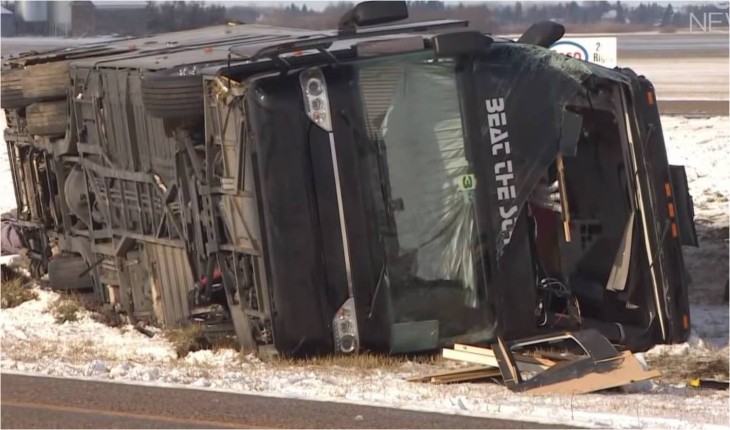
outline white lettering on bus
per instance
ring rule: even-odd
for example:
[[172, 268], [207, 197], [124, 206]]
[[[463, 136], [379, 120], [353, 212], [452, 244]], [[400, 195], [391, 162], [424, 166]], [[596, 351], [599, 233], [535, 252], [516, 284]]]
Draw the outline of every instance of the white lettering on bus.
[[505, 245], [509, 244], [518, 209], [514, 203], [516, 196], [512, 163], [511, 157], [511, 149], [507, 127], [507, 119], [505, 110], [504, 98], [486, 99], [487, 119], [492, 155], [496, 156], [501, 155], [505, 157], [495, 163], [494, 168], [495, 185], [497, 186], [497, 196], [500, 203], [499, 212], [501, 219], [501, 234]]

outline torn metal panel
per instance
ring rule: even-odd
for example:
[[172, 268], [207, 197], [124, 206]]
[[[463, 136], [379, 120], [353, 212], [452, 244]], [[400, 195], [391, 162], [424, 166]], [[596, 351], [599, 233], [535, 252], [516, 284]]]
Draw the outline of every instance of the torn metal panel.
[[[586, 331], [545, 336], [511, 342], [506, 342], [499, 338], [493, 349], [506, 385], [511, 391], [535, 394], [583, 394], [626, 385], [633, 382], [651, 379], [660, 376], [660, 372], [645, 370], [629, 351], [620, 353], [602, 336], [595, 329]], [[573, 339], [588, 355], [584, 357], [560, 362], [527, 380], [523, 379], [512, 349], [525, 346]]]
[[631, 256], [632, 244], [635, 227], [634, 221], [636, 213], [632, 212], [626, 224], [626, 228], [610, 274], [606, 289], [612, 291], [624, 291], [628, 277]]
[[154, 310], [162, 313], [156, 315], [158, 321], [165, 326], [173, 326], [186, 318], [189, 314], [188, 292], [192, 289], [194, 281], [184, 248], [178, 248], [159, 244], [145, 243], [145, 247], [149, 268]]

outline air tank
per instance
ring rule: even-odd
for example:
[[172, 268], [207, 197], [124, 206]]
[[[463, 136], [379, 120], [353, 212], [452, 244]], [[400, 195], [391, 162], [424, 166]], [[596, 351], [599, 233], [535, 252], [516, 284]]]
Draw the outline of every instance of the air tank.
[[44, 22], [48, 21], [48, 1], [32, 0], [16, 0], [16, 14], [26, 22]]

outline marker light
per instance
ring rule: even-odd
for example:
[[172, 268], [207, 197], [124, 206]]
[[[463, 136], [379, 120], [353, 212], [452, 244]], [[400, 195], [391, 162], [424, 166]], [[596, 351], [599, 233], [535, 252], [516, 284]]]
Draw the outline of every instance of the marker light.
[[305, 111], [311, 120], [325, 131], [331, 132], [332, 128], [326, 84], [322, 71], [318, 68], [314, 67], [300, 72], [300, 83], [303, 95]]
[[359, 337], [355, 309], [354, 299], [349, 297], [336, 313], [332, 321], [336, 352], [348, 354], [357, 351], [359, 347]]

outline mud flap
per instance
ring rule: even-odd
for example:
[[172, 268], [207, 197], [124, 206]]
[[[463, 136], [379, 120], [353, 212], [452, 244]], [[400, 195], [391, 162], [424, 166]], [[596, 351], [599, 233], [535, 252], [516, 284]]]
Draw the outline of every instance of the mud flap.
[[49, 261], [48, 266], [49, 282], [50, 286], [53, 290], [64, 291], [88, 289], [93, 288], [94, 284], [89, 272], [89, 268], [83, 257], [73, 254], [59, 254]]
[[424, 321], [417, 321], [392, 324], [391, 333], [391, 353], [402, 353], [416, 351], [423, 351], [434, 350], [438, 348], [439, 328], [439, 320], [428, 320]]
[[682, 245], [697, 247], [699, 246], [694, 221], [694, 209], [692, 199], [689, 193], [688, 183], [684, 166], [670, 165], [669, 170], [676, 210], [676, 214], [679, 227], [679, 238]]

